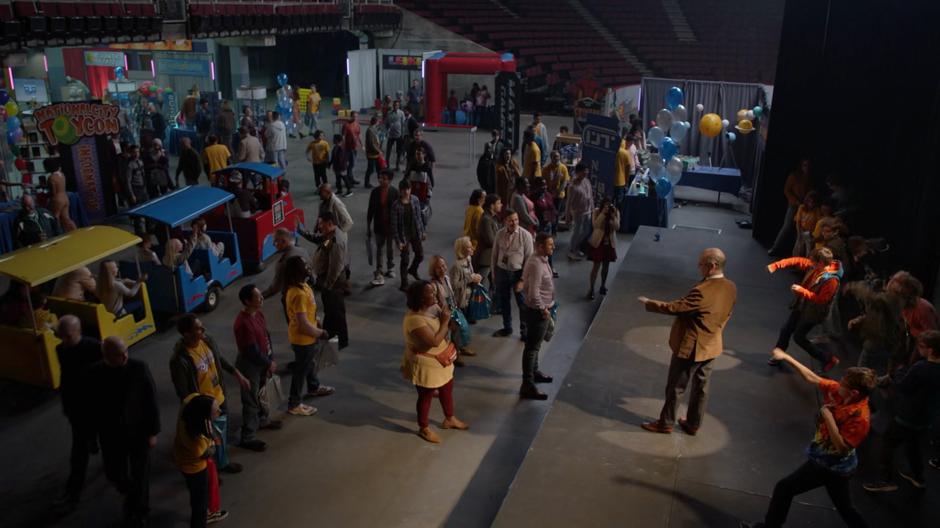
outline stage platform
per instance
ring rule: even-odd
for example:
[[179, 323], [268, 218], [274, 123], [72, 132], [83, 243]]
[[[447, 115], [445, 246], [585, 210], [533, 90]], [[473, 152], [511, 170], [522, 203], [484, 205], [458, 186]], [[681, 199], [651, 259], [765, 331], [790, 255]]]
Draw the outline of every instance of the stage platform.
[[[495, 520], [494, 527], [538, 526], [737, 527], [739, 519], [762, 520], [775, 482], [805, 462], [804, 449], [812, 437], [818, 404], [816, 390], [791, 371], [774, 369], [764, 363], [787, 314], [788, 287], [797, 277], [789, 273], [767, 274], [767, 254], [745, 231], [725, 226], [721, 233], [698, 228], [640, 228], [561, 388]], [[667, 300], [682, 297], [699, 278], [695, 262], [702, 249], [714, 246], [722, 248], [728, 256], [726, 275], [738, 285], [738, 303], [724, 336], [726, 349], [713, 370], [708, 413], [697, 436], [687, 436], [678, 429], [669, 436], [645, 432], [639, 425], [659, 416], [670, 353], [667, 343], [671, 317], [646, 312], [636, 298], [641, 295]], [[878, 438], [873, 434], [863, 446], [860, 476], [853, 481], [852, 496], [872, 526], [936, 526], [937, 489], [918, 493], [902, 481], [899, 492], [872, 496], [860, 488], [861, 481], [874, 476]], [[799, 497], [793, 504], [787, 526], [837, 527], [843, 525], [823, 489]], [[940, 473], [927, 467], [929, 484], [940, 488]], [[802, 361], [809, 357], [795, 344], [790, 351]], [[876, 431], [885, 425], [876, 420]]]

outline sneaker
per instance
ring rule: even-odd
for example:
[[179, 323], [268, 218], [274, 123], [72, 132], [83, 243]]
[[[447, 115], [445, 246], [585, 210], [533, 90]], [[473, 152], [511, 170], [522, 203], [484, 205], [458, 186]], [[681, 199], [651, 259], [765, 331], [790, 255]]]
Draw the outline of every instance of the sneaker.
[[317, 413], [317, 408], [303, 404], [300, 404], [296, 406], [288, 409], [288, 414], [299, 416], [311, 416]]
[[252, 439], [248, 440], [243, 440], [239, 443], [239, 447], [249, 450], [257, 452], [262, 452], [266, 449], [267, 445], [266, 443], [260, 440], [256, 439]]
[[823, 367], [823, 372], [828, 372], [840, 363], [840, 359], [837, 356], [833, 355], [827, 363]]
[[863, 489], [870, 492], [893, 492], [897, 490], [898, 486], [894, 483], [883, 481], [877, 481], [863, 484]]
[[219, 522], [227, 518], [229, 514], [227, 510], [220, 510], [215, 512], [210, 512], [207, 516], [206, 523], [209, 524]]
[[332, 395], [335, 391], [334, 387], [324, 385], [320, 385], [315, 391], [308, 391], [304, 396], [304, 398], [322, 397]]
[[913, 476], [902, 471], [898, 471], [899, 475], [913, 486], [918, 489], [927, 489], [927, 483], [924, 481], [920, 481], [916, 480]]
[[350, 190], [347, 191], [347, 192], [342, 195], [342, 197], [347, 198], [353, 196], [354, 193]]

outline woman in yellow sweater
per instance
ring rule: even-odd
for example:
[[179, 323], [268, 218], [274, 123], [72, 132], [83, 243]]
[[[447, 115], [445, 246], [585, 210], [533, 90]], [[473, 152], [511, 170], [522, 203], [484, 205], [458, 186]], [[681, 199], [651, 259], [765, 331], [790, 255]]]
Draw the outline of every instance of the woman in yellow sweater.
[[465, 220], [463, 228], [463, 235], [470, 238], [473, 248], [476, 249], [479, 238], [479, 224], [484, 212], [482, 206], [486, 197], [486, 192], [481, 189], [475, 189], [470, 195], [468, 207], [465, 212]]
[[[194, 393], [186, 397], [183, 401], [179, 417], [173, 449], [173, 458], [176, 466], [183, 473], [190, 495], [191, 518], [190, 528], [203, 528], [210, 522], [217, 522], [228, 516], [228, 512], [219, 508], [218, 487], [209, 485], [213, 481], [217, 481], [217, 473], [214, 465], [211, 461], [214, 448], [214, 435], [211, 423], [221, 414], [217, 401], [211, 396]], [[214, 496], [209, 492], [214, 489]]]

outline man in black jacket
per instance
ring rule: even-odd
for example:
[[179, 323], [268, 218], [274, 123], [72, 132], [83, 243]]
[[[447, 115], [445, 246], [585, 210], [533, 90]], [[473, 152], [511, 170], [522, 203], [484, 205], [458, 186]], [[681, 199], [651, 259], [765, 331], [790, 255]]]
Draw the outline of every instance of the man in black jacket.
[[123, 526], [146, 526], [149, 512], [149, 490], [150, 452], [155, 447], [160, 427], [160, 422], [154, 382], [146, 362], [128, 358], [127, 347], [121, 338], [112, 336], [105, 339], [102, 346], [103, 361], [97, 363], [88, 370], [89, 408], [93, 418], [94, 428], [99, 436], [105, 472], [107, 477], [125, 497]]
[[62, 341], [56, 348], [61, 370], [60, 392], [63, 411], [70, 424], [72, 435], [72, 441], [70, 459], [70, 471], [65, 494], [57, 502], [71, 510], [79, 500], [84, 483], [90, 454], [98, 450], [91, 416], [85, 396], [87, 377], [90, 367], [101, 360], [101, 343], [93, 337], [83, 336], [80, 319], [73, 315], [65, 315], [58, 321], [57, 336]]
[[[391, 209], [394, 202], [398, 200], [398, 190], [389, 184], [395, 175], [390, 169], [382, 169], [378, 175], [378, 186], [371, 191], [368, 205], [366, 226], [367, 230], [368, 243], [371, 244], [371, 239], [374, 234], [376, 251], [376, 268], [371, 285], [380, 286], [384, 284], [384, 277], [394, 278], [392, 249], [393, 245], [393, 239], [391, 225]], [[383, 249], [385, 253], [386, 271], [383, 271]]]

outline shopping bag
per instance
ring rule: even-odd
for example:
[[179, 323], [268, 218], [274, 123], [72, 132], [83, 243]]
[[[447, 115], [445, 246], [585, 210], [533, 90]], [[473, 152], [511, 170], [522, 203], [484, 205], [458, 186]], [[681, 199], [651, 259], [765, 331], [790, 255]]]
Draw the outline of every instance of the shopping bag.
[[461, 310], [457, 309], [452, 312], [452, 320], [456, 325], [459, 336], [460, 346], [465, 347], [470, 343], [471, 337], [470, 327], [469, 323]]
[[472, 286], [467, 312], [468, 316], [472, 319], [477, 321], [486, 319], [490, 317], [491, 313], [490, 309], [491, 305], [491, 300], [485, 287], [480, 284]]
[[277, 409], [284, 401], [280, 377], [276, 373], [268, 378], [265, 384], [259, 389], [259, 400], [266, 403], [269, 409]]
[[318, 344], [315, 356], [316, 373], [328, 368], [337, 365], [339, 360], [339, 339], [336, 335], [327, 340], [320, 339], [317, 343]]

